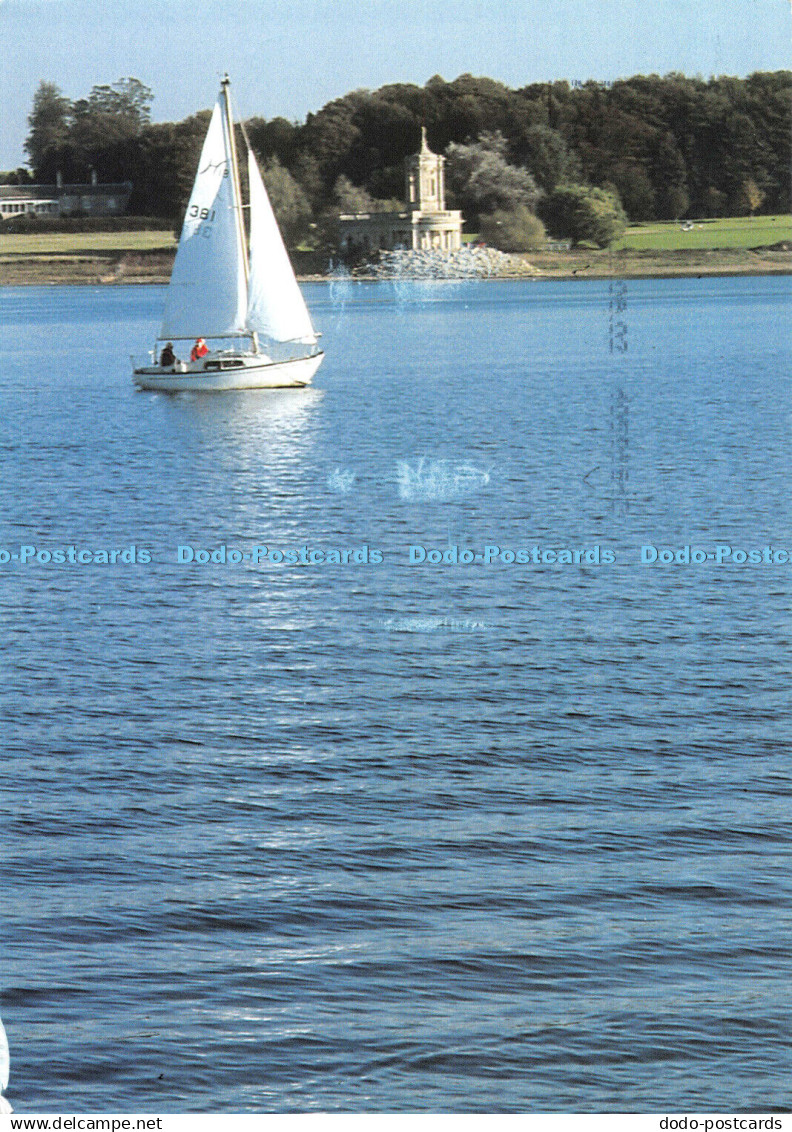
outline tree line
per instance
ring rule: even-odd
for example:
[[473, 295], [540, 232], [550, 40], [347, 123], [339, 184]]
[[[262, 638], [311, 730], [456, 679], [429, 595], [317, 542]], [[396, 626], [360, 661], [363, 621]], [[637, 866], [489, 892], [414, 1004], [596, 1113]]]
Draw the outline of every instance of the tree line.
[[[374, 91], [356, 90], [330, 102], [303, 122], [253, 117], [244, 128], [260, 161], [275, 209], [289, 241], [332, 242], [332, 221], [339, 212], [403, 207], [404, 159], [418, 150], [421, 125], [426, 125], [430, 148], [447, 156], [448, 207], [462, 207], [469, 231], [533, 227], [538, 234], [542, 220], [551, 234], [579, 239], [581, 216], [599, 216], [600, 242], [626, 221], [664, 220], [790, 211], [792, 71], [758, 72], [745, 78], [641, 75], [611, 83], [558, 81], [512, 89], [492, 79], [463, 75], [449, 83], [436, 75], [424, 85], [391, 84]], [[136, 79], [128, 78], [111, 85], [94, 87], [87, 98], [72, 102], [52, 83], [42, 82], [34, 97], [26, 146], [30, 169], [16, 175], [41, 183], [88, 180], [93, 171], [102, 182], [132, 181], [131, 213], [178, 222], [188, 198], [209, 115], [206, 110], [177, 123], [151, 123], [152, 92]]]

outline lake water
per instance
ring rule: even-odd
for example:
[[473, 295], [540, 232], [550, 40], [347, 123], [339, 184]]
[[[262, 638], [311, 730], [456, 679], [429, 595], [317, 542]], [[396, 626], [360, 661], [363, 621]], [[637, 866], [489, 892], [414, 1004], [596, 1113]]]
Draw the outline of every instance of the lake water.
[[[613, 282], [318, 284], [305, 288], [328, 354], [311, 390], [172, 397], [133, 390], [127, 356], [149, 347], [162, 309], [162, 288], [0, 289], [0, 544], [3, 628], [2, 1012], [12, 1051], [9, 1098], [18, 1112], [469, 1112], [790, 1111], [792, 924], [789, 713], [791, 564], [790, 475], [792, 277]], [[226, 563], [179, 562], [179, 547], [220, 552]], [[679, 563], [641, 565], [642, 546], [678, 553]]]

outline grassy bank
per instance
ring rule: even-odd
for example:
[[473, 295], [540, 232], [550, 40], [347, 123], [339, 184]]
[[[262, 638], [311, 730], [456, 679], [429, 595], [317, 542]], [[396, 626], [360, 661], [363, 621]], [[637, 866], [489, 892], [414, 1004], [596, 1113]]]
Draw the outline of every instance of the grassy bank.
[[176, 240], [169, 231], [142, 231], [0, 234], [0, 285], [24, 285], [116, 283], [167, 283], [175, 254]]
[[778, 215], [774, 216], [740, 217], [698, 220], [684, 223], [676, 222], [660, 222], [630, 225], [622, 238], [614, 244], [614, 250], [641, 250], [684, 251], [709, 249], [713, 250], [766, 247], [785, 241], [792, 241], [792, 215]]
[[150, 252], [156, 250], [173, 250], [176, 246], [176, 240], [170, 231], [95, 232], [0, 234], [0, 260], [17, 255], [28, 256], [45, 256], [116, 255], [128, 252]]
[[[789, 273], [792, 269], [792, 252], [777, 245], [792, 242], [792, 216], [738, 218], [698, 221], [687, 231], [677, 223], [633, 224], [611, 250], [576, 248], [569, 251], [537, 251], [526, 254], [525, 259], [538, 270], [538, 277], [678, 276], [697, 275]], [[0, 285], [99, 284], [166, 283], [170, 276], [176, 242], [170, 231], [142, 231], [0, 234]], [[292, 258], [300, 276], [320, 276], [324, 265], [323, 257], [310, 253], [296, 253]]]

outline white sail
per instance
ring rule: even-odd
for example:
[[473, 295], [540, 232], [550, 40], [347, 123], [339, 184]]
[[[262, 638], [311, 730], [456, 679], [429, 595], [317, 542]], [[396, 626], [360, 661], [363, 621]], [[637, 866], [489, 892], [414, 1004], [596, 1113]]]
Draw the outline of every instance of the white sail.
[[275, 342], [297, 341], [313, 344], [317, 338], [304, 300], [298, 285], [253, 153], [248, 151], [248, 162], [250, 197], [250, 258], [249, 291], [247, 322], [250, 329]]
[[167, 296], [165, 313], [160, 335], [161, 339], [215, 337], [244, 332], [247, 303], [246, 271], [230, 153], [230, 141], [219, 101], [214, 110], [201, 155], [198, 171], [187, 209]]
[[8, 1044], [6, 1035], [1, 1019], [0, 1022], [0, 1113], [7, 1114], [13, 1112], [12, 1107], [2, 1095], [3, 1091], [8, 1087], [9, 1069], [10, 1061]]

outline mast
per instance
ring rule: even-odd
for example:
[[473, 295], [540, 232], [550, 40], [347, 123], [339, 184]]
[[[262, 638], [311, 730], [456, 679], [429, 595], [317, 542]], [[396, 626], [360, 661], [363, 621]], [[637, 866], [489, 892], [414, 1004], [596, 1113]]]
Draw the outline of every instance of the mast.
[[229, 91], [230, 80], [227, 73], [221, 83], [221, 89], [228, 150], [231, 168], [232, 190], [237, 231], [242, 257], [246, 287], [249, 282], [249, 268], [243, 217], [241, 185]]

